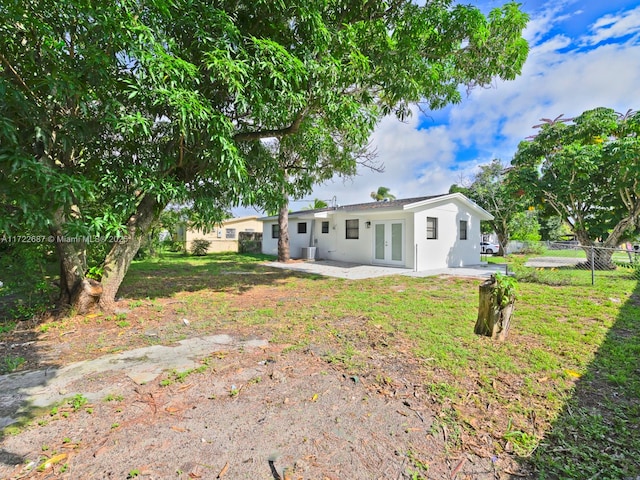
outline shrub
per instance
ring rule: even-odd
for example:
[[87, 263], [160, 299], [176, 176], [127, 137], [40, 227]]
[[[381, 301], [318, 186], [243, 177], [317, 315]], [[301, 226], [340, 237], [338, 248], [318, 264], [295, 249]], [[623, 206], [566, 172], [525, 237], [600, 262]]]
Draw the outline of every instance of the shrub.
[[191, 245], [191, 254], [195, 256], [205, 256], [207, 253], [211, 242], [204, 239], [194, 239]]

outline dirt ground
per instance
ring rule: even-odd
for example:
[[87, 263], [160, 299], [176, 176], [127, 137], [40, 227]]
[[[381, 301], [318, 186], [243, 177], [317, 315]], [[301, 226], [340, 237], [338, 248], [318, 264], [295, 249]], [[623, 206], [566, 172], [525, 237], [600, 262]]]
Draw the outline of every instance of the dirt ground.
[[[511, 479], [528, 477], [509, 454], [495, 456], [490, 453], [495, 439], [483, 433], [469, 439], [452, 430], [445, 411], [429, 394], [413, 357], [369, 355], [368, 368], [355, 374], [326, 360], [326, 345], [312, 345], [301, 350], [274, 343], [256, 350], [213, 352], [204, 360], [202, 371], [180, 378], [167, 374], [148, 384], [138, 386], [123, 374], [94, 373], [75, 385], [71, 395], [101, 390], [106, 382], [112, 385], [113, 395], [91, 405], [63, 405], [36, 416], [29, 427], [0, 439], [0, 478], [129, 479], [305, 479]], [[21, 325], [0, 347], [0, 354], [24, 355], [26, 362], [22, 368], [42, 368], [79, 361], [122, 349], [144, 346], [145, 338], [164, 343], [170, 325], [181, 321], [181, 315], [169, 299], [160, 299], [152, 305], [141, 305], [127, 313], [131, 328], [120, 328], [92, 317], [78, 317], [65, 322], [64, 328], [43, 328], [34, 323]], [[222, 329], [208, 334], [227, 333], [241, 338], [250, 335], [270, 339], [267, 327], [255, 327], [250, 330]], [[257, 303], [269, 298], [268, 287], [256, 288], [236, 301]], [[363, 328], [358, 318], [350, 318], [340, 328]], [[156, 318], [136, 330], [135, 317]], [[158, 311], [158, 302], [163, 303], [163, 314], [153, 316], [151, 310]], [[368, 342], [381, 334], [368, 332]]]

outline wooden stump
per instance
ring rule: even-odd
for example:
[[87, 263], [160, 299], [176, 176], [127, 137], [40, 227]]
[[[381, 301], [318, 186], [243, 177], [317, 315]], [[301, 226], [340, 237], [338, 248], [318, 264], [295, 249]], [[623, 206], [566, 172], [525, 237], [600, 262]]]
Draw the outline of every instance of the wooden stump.
[[493, 276], [479, 286], [479, 304], [477, 321], [473, 332], [480, 335], [489, 336], [495, 340], [504, 341], [507, 336], [514, 307], [515, 299], [511, 298], [506, 306], [500, 307], [495, 293], [496, 285], [496, 280]]

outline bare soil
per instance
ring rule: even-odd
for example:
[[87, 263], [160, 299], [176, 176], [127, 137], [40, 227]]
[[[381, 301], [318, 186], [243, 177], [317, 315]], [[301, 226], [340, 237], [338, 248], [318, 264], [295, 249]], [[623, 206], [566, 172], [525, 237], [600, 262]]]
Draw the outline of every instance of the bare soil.
[[[392, 339], [399, 346], [391, 356], [374, 348], [390, 339], [356, 317], [342, 319], [340, 331], [366, 331], [361, 351], [368, 352], [367, 365], [355, 373], [341, 364], [326, 361], [332, 347], [324, 342], [301, 349], [271, 342], [265, 349], [210, 353], [201, 372], [178, 379], [167, 374], [146, 385], [137, 385], [124, 375], [97, 372], [82, 379], [70, 394], [84, 393], [104, 388], [105, 382], [113, 386], [113, 398], [73, 408], [69, 403], [35, 417], [29, 426], [14, 435], [0, 436], [0, 479], [37, 478], [98, 479], [144, 478], [149, 479], [362, 479], [500, 479], [529, 477], [511, 454], [493, 455], [496, 440], [483, 425], [468, 425], [473, 435], [461, 431], [448, 419], [449, 411], [431, 396], [418, 362], [402, 346], [400, 336]], [[60, 323], [22, 323], [0, 346], [0, 354], [25, 357], [24, 369], [43, 368], [84, 360], [119, 350], [175, 340], [175, 330], [184, 320], [179, 297], [161, 298], [127, 309], [126, 323], [105, 322], [98, 316], [75, 317]], [[230, 298], [233, 305], [273, 305], [273, 286], [259, 285]], [[226, 333], [237, 337], [252, 336], [271, 340], [268, 326], [241, 327], [230, 323], [206, 334]], [[186, 333], [196, 336], [204, 332], [194, 330]], [[143, 326], [135, 318], [145, 318]]]

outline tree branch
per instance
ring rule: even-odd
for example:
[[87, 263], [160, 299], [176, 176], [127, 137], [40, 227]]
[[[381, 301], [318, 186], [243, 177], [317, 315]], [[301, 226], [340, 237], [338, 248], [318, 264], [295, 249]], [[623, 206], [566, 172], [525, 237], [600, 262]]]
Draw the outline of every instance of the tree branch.
[[27, 85], [19, 74], [13, 67], [5, 56], [0, 51], [0, 59], [7, 67], [15, 77], [23, 88], [32, 96], [39, 106], [39, 101], [37, 96], [34, 93]]
[[263, 138], [281, 138], [288, 135], [297, 133], [301, 125], [309, 110], [308, 107], [301, 110], [293, 121], [292, 124], [287, 127], [279, 129], [269, 129], [250, 132], [241, 132], [234, 135], [233, 139], [238, 142], [259, 140]]

